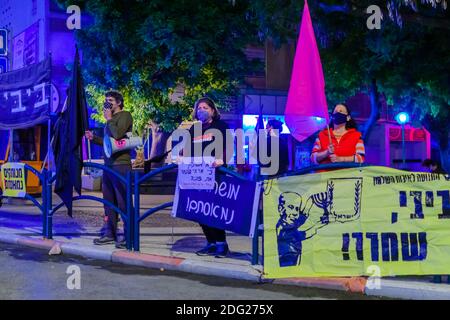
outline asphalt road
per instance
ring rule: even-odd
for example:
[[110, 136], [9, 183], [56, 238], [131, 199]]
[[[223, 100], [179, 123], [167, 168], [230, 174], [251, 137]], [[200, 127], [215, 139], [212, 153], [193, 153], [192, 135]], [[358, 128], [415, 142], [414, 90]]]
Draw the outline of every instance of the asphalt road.
[[90, 300], [105, 299], [122, 299], [207, 300], [266, 300], [317, 299], [363, 299], [368, 297], [343, 292], [278, 285], [267, 283], [262, 284], [176, 272], [162, 271], [89, 260], [65, 255], [61, 256], [49, 256], [46, 251], [21, 247], [13, 245], [0, 244], [0, 299], [61, 300], [86, 299]]

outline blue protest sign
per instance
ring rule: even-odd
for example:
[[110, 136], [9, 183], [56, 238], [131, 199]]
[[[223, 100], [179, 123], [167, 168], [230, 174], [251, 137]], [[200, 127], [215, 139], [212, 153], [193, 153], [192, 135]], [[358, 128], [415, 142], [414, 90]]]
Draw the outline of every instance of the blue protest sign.
[[51, 69], [51, 61], [48, 57], [47, 59], [38, 64], [30, 65], [22, 69], [0, 74], [0, 130], [20, 129], [34, 126], [48, 120], [50, 107], [50, 91]]
[[253, 181], [244, 181], [234, 177], [223, 175], [216, 175], [215, 185], [213, 190], [203, 190], [181, 189], [177, 186], [172, 213], [174, 217], [190, 220], [213, 227], [252, 237], [254, 233], [259, 202], [260, 190], [260, 184]]

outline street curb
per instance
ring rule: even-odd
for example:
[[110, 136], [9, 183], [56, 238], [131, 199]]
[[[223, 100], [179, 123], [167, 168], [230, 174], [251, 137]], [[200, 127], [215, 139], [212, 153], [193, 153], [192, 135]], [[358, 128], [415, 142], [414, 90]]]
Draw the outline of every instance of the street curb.
[[277, 279], [273, 282], [274, 284], [291, 285], [306, 287], [344, 291], [355, 293], [359, 293], [364, 294], [367, 280], [362, 277], [352, 277], [350, 278], [299, 278]]
[[50, 250], [57, 242], [53, 240], [43, 239], [36, 239], [24, 237], [22, 237], [17, 240], [17, 244], [39, 249], [41, 249]]
[[[13, 234], [0, 235], [0, 241], [3, 242], [41, 249], [50, 250], [55, 244], [59, 245], [63, 254], [67, 254], [79, 256], [90, 259], [94, 259], [111, 262], [156, 269], [163, 269], [217, 277], [228, 278], [258, 282], [265, 281], [261, 278], [262, 272], [256, 268], [250, 267], [235, 266], [227, 264], [164, 256], [119, 250], [106, 250], [94, 248], [90, 246], [51, 240], [43, 239], [39, 239], [17, 236]], [[290, 278], [288, 279], [277, 279], [273, 283], [278, 284], [287, 285], [354, 292], [364, 294], [364, 284], [360, 280], [361, 278], [340, 278], [332, 279], [310, 278]]]
[[63, 242], [59, 242], [61, 249], [63, 254], [67, 254], [79, 256], [90, 259], [94, 259], [108, 261], [112, 262], [112, 256], [113, 252], [109, 250], [105, 250], [93, 248], [88, 246], [71, 243]]
[[242, 267], [237, 267], [233, 268], [233, 266], [216, 263], [199, 261], [187, 259], [179, 266], [179, 270], [189, 273], [199, 274], [211, 276], [215, 276], [234, 279], [251, 281], [260, 282], [260, 274], [254, 269], [247, 267], [244, 271]]
[[402, 281], [381, 279], [380, 289], [370, 289], [366, 287], [365, 294], [368, 296], [379, 296], [412, 300], [450, 300], [450, 284], [448, 288], [444, 288], [440, 285], [431, 283], [427, 283], [415, 281], [410, 281], [406, 282]]
[[174, 257], [171, 257], [118, 250], [105, 250], [93, 248], [89, 246], [45, 239], [39, 239], [17, 236], [12, 234], [0, 235], [0, 242], [20, 245], [35, 248], [49, 250], [55, 245], [59, 245], [63, 254], [67, 254], [79, 256], [90, 259], [94, 259], [123, 264], [157, 269], [161, 269], [213, 276], [260, 282], [260, 271], [250, 267], [231, 266], [220, 263], [206, 262]]
[[[155, 269], [177, 271], [196, 274], [257, 282], [271, 281], [262, 277], [262, 272], [256, 267], [247, 267], [207, 261], [201, 261], [176, 257], [172, 257], [119, 250], [101, 249], [85, 245], [45, 239], [38, 239], [10, 234], [0, 234], [0, 242], [47, 250], [48, 251], [55, 245], [59, 245], [63, 254], [68, 254], [91, 259]], [[367, 287], [367, 279], [363, 277], [351, 277], [349, 278], [297, 278], [277, 279], [273, 280], [272, 284], [287, 285], [332, 290], [345, 291], [370, 296], [406, 299], [433, 299], [446, 300], [450, 299], [450, 285], [448, 288], [435, 284], [421, 282], [381, 279], [381, 289], [371, 289]]]
[[143, 254], [135, 252], [121, 251], [112, 251], [111, 261], [114, 262], [129, 265], [138, 266], [157, 269], [165, 269], [170, 270], [177, 271], [180, 264], [182, 264], [185, 259], [181, 258], [170, 257], [148, 254]]
[[0, 232], [0, 242], [11, 244], [17, 244], [19, 239], [24, 238], [19, 236], [18, 236], [14, 234], [1, 234]]

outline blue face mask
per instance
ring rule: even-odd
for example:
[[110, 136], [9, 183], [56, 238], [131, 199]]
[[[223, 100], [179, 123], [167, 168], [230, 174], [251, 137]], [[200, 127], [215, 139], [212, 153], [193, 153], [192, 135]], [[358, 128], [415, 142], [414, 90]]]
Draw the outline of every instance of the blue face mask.
[[334, 124], [338, 125], [343, 124], [347, 122], [347, 118], [348, 116], [342, 113], [336, 112], [337, 113], [333, 113], [332, 117], [333, 121]]
[[210, 115], [208, 111], [204, 110], [198, 110], [197, 113], [197, 117], [201, 122], [205, 122], [210, 119]]

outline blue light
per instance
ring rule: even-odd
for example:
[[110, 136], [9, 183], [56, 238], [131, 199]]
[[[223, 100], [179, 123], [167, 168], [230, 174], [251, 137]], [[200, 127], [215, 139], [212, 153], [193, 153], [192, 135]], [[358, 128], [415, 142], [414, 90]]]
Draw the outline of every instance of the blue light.
[[405, 112], [400, 112], [400, 113], [396, 115], [395, 120], [401, 125], [405, 124], [405, 123], [409, 122], [410, 118], [409, 114]]
[[257, 124], [257, 117], [259, 116], [253, 115], [244, 115], [243, 118], [243, 124], [244, 128], [246, 127], [250, 127], [255, 128]]

